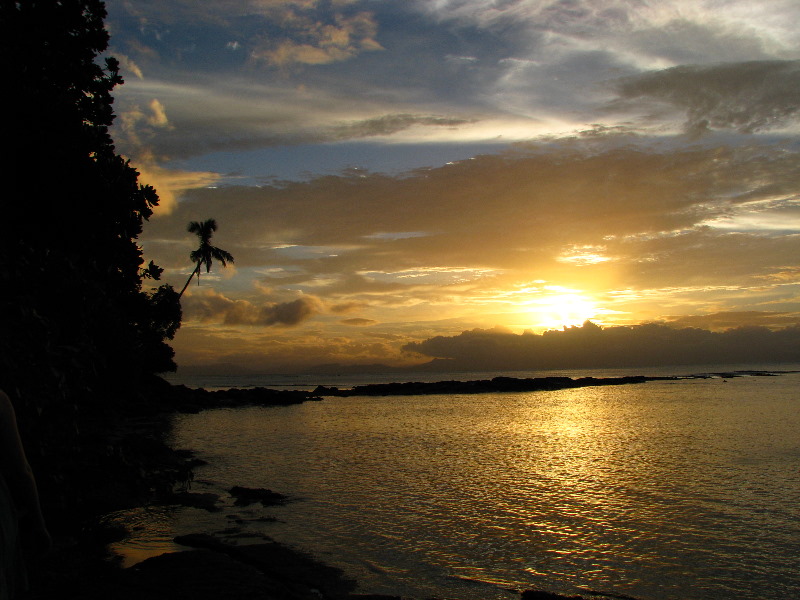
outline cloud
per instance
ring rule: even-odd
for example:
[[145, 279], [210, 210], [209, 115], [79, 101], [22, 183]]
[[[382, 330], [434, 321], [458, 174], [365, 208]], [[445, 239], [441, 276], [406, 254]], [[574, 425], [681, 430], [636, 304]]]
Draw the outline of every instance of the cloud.
[[[472, 122], [458, 131], [485, 140], [499, 135], [525, 137], [535, 128], [561, 132], [593, 122], [597, 110], [611, 99], [608, 81], [681, 64], [707, 65], [714, 62], [798, 58], [798, 35], [786, 24], [795, 22], [799, 10], [788, 1], [772, 5], [769, 17], [751, 8], [747, 2], [727, 2], [724, 12], [704, 3], [665, 2], [654, 5], [620, 0], [559, 2], [528, 0], [513, 2], [278, 2], [126, 2], [111, 0], [114, 49], [136, 61], [151, 83], [172, 84], [174, 96], [161, 98], [179, 131], [161, 133], [157, 151], [173, 158], [224, 149], [344, 139], [348, 125], [408, 114]], [[618, 105], [617, 122], [627, 122], [631, 110], [648, 97]], [[455, 137], [455, 131], [436, 126], [426, 132]], [[126, 84], [119, 92], [121, 100], [134, 93]], [[240, 52], [227, 51], [234, 39]], [[267, 70], [269, 85], [262, 84]]]
[[154, 98], [149, 103], [148, 107], [150, 110], [150, 114], [147, 118], [147, 123], [154, 127], [168, 127], [170, 126], [164, 106], [158, 99]]
[[[548, 122], [585, 123], [597, 118], [597, 112], [609, 99], [606, 81], [682, 65], [707, 65], [723, 62], [798, 58], [798, 34], [788, 26], [800, 16], [797, 6], [785, 1], [772, 6], [768, 14], [753, 9], [750, 2], [726, 0], [724, 10], [707, 3], [664, 2], [650, 3], [615, 0], [581, 0], [566, 2], [531, 0], [508, 2], [482, 2], [478, 0], [456, 0], [443, 2], [415, 2], [414, 6], [428, 19], [478, 40], [492, 38], [494, 47], [501, 47], [506, 56], [494, 56], [488, 47], [472, 46], [466, 54], [481, 59], [476, 67], [487, 64], [489, 56], [495, 59], [486, 71], [481, 68], [462, 69], [456, 90], [489, 100], [486, 107]], [[619, 124], [629, 122], [636, 114], [634, 104], [617, 104]], [[661, 126], [671, 124], [672, 110], [648, 113]], [[480, 80], [480, 85], [472, 89], [464, 83]]]
[[[140, 146], [145, 146], [162, 160], [187, 158], [213, 152], [358, 140], [380, 136], [393, 136], [405, 131], [421, 132], [426, 130], [450, 133], [455, 129], [474, 126], [478, 122], [471, 116], [407, 112], [408, 105], [392, 102], [376, 103], [368, 99], [310, 86], [305, 89], [279, 82], [266, 86], [258, 82], [245, 83], [229, 76], [220, 76], [219, 80], [183, 83], [152, 79], [129, 83], [121, 87], [117, 99], [122, 113], [114, 137], [124, 153], [131, 154]], [[155, 97], [161, 112], [170, 118], [159, 127], [153, 103]]]
[[122, 143], [131, 148], [141, 148], [157, 134], [158, 130], [170, 130], [172, 126], [167, 116], [164, 105], [156, 98], [150, 98], [146, 103], [147, 107], [143, 108], [137, 104], [130, 104], [120, 112], [118, 119], [120, 123], [119, 132]]
[[159, 166], [149, 153], [144, 152], [133, 158], [132, 163], [140, 174], [139, 180], [140, 184], [151, 185], [156, 189], [159, 197], [159, 204], [156, 208], [154, 216], [158, 218], [169, 214], [177, 208], [179, 196], [188, 190], [210, 186], [218, 182], [221, 178], [219, 174], [210, 172], [197, 172], [168, 169]]
[[292, 301], [280, 303], [265, 303], [257, 304], [244, 300], [233, 300], [215, 291], [206, 291], [199, 294], [192, 293], [184, 298], [184, 314], [189, 321], [195, 320], [201, 323], [221, 323], [225, 325], [264, 326], [296, 326], [318, 313], [322, 304], [314, 297], [304, 296]]
[[438, 336], [416, 343], [408, 344], [402, 349], [429, 357], [447, 360], [447, 365], [453, 369], [482, 370], [532, 370], [539, 369], [637, 367], [672, 365], [726, 364], [770, 362], [797, 362], [800, 358], [800, 323], [775, 331], [762, 327], [741, 327], [718, 333], [696, 328], [677, 329], [659, 324], [645, 324], [629, 327], [602, 328], [588, 321], [583, 326], [566, 328], [537, 335], [529, 333], [519, 335], [507, 332], [476, 329], [452, 337]]
[[391, 114], [354, 122], [346, 125], [333, 126], [327, 134], [323, 132], [322, 137], [332, 140], [342, 140], [355, 139], [374, 136], [390, 135], [416, 126], [439, 127], [453, 127], [473, 123], [474, 119], [455, 118], [430, 115], [396, 114]]
[[[149, 222], [142, 239], [148, 258], [168, 267], [186, 263], [185, 223], [212, 215], [220, 222], [217, 243], [235, 256], [239, 274], [220, 288], [229, 298], [241, 298], [241, 288], [252, 289], [251, 279], [263, 280], [280, 297], [302, 293], [319, 297], [333, 314], [362, 317], [353, 311], [366, 306], [387, 332], [399, 323], [440, 322], [458, 317], [461, 329], [503, 323], [540, 330], [562, 317], [570, 324], [592, 318], [609, 325], [687, 314], [742, 310], [796, 310], [800, 275], [788, 258], [800, 255], [800, 232], [713, 227], [707, 223], [738, 210], [759, 218], [784, 206], [773, 199], [800, 195], [800, 160], [784, 145], [731, 147], [712, 144], [675, 149], [671, 141], [652, 145], [637, 137], [599, 134], [586, 138], [517, 146], [507, 152], [397, 176], [361, 172], [272, 186], [188, 190], [172, 215]], [[165, 281], [181, 287], [186, 276], [168, 270]], [[558, 296], [569, 295], [573, 309], [559, 308]], [[414, 325], [410, 338], [420, 340], [420, 331], [431, 326]], [[788, 304], [778, 308], [765, 304], [779, 298]], [[558, 286], [572, 291], [555, 292], [547, 286]]]
[[[473, 25], [487, 29], [507, 29], [513, 25], [524, 26], [532, 30], [548, 31], [591, 41], [600, 47], [609, 41], [618, 43], [639, 33], [655, 36], [657, 45], [668, 43], [665, 38], [674, 38], [670, 45], [676, 48], [689, 42], [700, 47], [703, 42], [711, 42], [709, 32], [735, 32], [739, 34], [739, 44], [746, 35], [760, 42], [762, 47], [786, 49], [796, 47], [797, 31], [792, 26], [792, 18], [798, 13], [797, 5], [790, 0], [779, 0], [771, 4], [769, 11], [760, 10], [747, 0], [727, 0], [723, 5], [711, 2], [687, 2], [671, 0], [655, 3], [620, 0], [574, 0], [568, 1], [516, 0], [493, 2], [482, 0], [416, 0], [412, 3], [420, 12], [438, 20]], [[684, 25], [705, 28], [705, 34], [687, 39], [679, 34]]]
[[[239, 337], [224, 328], [184, 325], [178, 333], [174, 342], [177, 362], [181, 365], [202, 365], [206, 374], [221, 368], [219, 363], [227, 363], [258, 372], [279, 372], [298, 373], [308, 368], [323, 364], [399, 364], [408, 362], [408, 357], [403, 357], [393, 341], [328, 334], [324, 334], [318, 329], [307, 329], [302, 326], [290, 329], [282, 328], [270, 328], [262, 332], [250, 331], [246, 337]], [[218, 372], [226, 372], [224, 368]]]
[[[208, 46], [231, 49], [247, 48], [250, 63], [281, 67], [296, 65], [323, 65], [349, 59], [363, 52], [383, 49], [376, 39], [378, 26], [371, 12], [358, 9], [355, 2], [330, 2], [314, 0], [238, 2], [226, 0], [201, 4], [185, 0], [177, 0], [167, 3], [143, 2], [133, 4], [116, 2], [111, 12], [112, 22], [118, 22], [117, 10], [128, 19], [138, 21], [138, 29], [115, 28], [114, 43], [147, 60], [152, 68], [157, 68], [154, 58], [167, 52], [188, 61], [193, 60], [193, 55], [201, 55]], [[199, 33], [189, 46], [176, 32], [187, 26]]]
[[525, 0], [489, 2], [478, 0], [442, 0], [435, 2], [424, 0], [414, 0], [419, 9], [442, 19], [456, 20], [476, 23], [488, 27], [507, 23], [513, 21], [532, 22], [548, 28], [580, 27], [590, 30], [600, 27], [605, 28], [614, 23], [629, 23], [627, 13], [632, 12], [631, 3], [618, 1], [590, 1], [582, 0], [571, 2], [542, 2], [538, 0]]
[[[469, 161], [394, 177], [368, 173], [314, 178], [307, 182], [272, 186], [192, 190], [173, 218], [179, 224], [199, 213], [214, 214], [224, 204], [226, 227], [238, 232], [242, 265], [301, 266], [307, 274], [338, 272], [352, 264], [351, 273], [400, 273], [426, 266], [434, 256], [437, 268], [491, 272], [500, 269], [565, 270], [557, 259], [576, 247], [602, 247], [610, 260], [595, 267], [646, 261], [648, 268], [696, 269], [697, 264], [675, 259], [683, 255], [695, 258], [718, 247], [728, 253], [730, 269], [764, 259], [757, 245], [767, 253], [788, 252], [795, 246], [790, 236], [772, 237], [703, 228], [710, 219], [726, 215], [731, 208], [777, 192], [787, 197], [800, 193], [797, 154], [779, 146], [728, 147], [712, 145], [678, 149], [644, 143], [616, 145], [614, 136], [593, 140], [563, 140], [545, 144], [521, 145], [503, 154], [481, 156]], [[280, 244], [346, 250], [306, 256], [278, 250]], [[167, 227], [179, 228], [165, 221], [151, 230], [159, 237], [169, 236]], [[712, 270], [725, 258], [721, 253], [707, 266]], [[429, 235], [405, 236], [401, 233], [425, 230]]]
[[329, 22], [321, 22], [314, 18], [293, 14], [291, 19], [283, 18], [284, 32], [295, 39], [282, 39], [276, 43], [268, 38], [259, 47], [252, 50], [251, 59], [256, 62], [265, 62], [271, 65], [284, 67], [295, 64], [322, 65], [347, 60], [364, 51], [374, 51], [383, 49], [375, 39], [377, 25], [371, 13], [361, 12], [350, 16], [339, 13], [335, 13]]
[[365, 303], [359, 302], [345, 302], [347, 303], [338, 304], [330, 306], [329, 309], [332, 313], [337, 314], [348, 314], [362, 309], [367, 306]]
[[116, 53], [115, 58], [120, 62], [121, 69], [123, 76], [128, 72], [132, 73], [136, 77], [139, 79], [143, 79], [144, 77], [143, 73], [139, 66], [130, 58], [123, 54]]
[[157, 155], [153, 148], [154, 143], [159, 131], [168, 131], [174, 128], [168, 117], [165, 105], [158, 98], [151, 98], [143, 109], [139, 104], [130, 105], [119, 114], [119, 128], [117, 132], [117, 141], [123, 152], [131, 161], [140, 174], [139, 180], [141, 184], [151, 185], [157, 190], [160, 201], [155, 211], [156, 217], [171, 213], [177, 205], [179, 196], [188, 189], [211, 186], [220, 180], [220, 174], [208, 172], [197, 172], [161, 167], [163, 157]]
[[[217, 25], [234, 23], [241, 18], [253, 19], [257, 17], [277, 19], [292, 19], [294, 15], [312, 12], [317, 9], [324, 11], [326, 2], [322, 0], [254, 0], [246, 3], [239, 0], [218, 0], [213, 3], [205, 3], [199, 4], [193, 0], [172, 0], [168, 2], [138, 2], [134, 4], [124, 4], [123, 8], [139, 20], [140, 25], [153, 27], [155, 23], [164, 23], [172, 26], [183, 23], [198, 22]], [[336, 1], [331, 4], [336, 8], [343, 9], [350, 4], [357, 4], [357, 2]]]
[[756, 20], [744, 18], [725, 20], [708, 15], [692, 18], [686, 15], [674, 15], [668, 22], [651, 22], [622, 39], [628, 52], [642, 56], [638, 62], [633, 56], [629, 61], [643, 70], [661, 69], [675, 65], [708, 64], [768, 59], [783, 54], [770, 39], [777, 33], [769, 27], [759, 27]]
[[715, 331], [719, 331], [742, 327], [767, 327], [771, 329], [775, 329], [800, 323], [800, 312], [795, 312], [737, 311], [739, 312], [725, 312], [703, 315], [685, 315], [670, 317], [666, 317], [667, 324], [674, 328], [700, 328]]
[[[165, 279], [180, 289], [191, 244], [185, 231], [187, 221], [215, 217], [222, 227], [214, 241], [236, 256], [237, 272], [213, 281], [217, 296], [192, 291], [186, 299], [187, 322], [178, 339], [180, 356], [205, 361], [198, 339], [213, 341], [220, 353], [256, 364], [263, 355], [271, 361], [404, 361], [401, 344], [501, 324], [540, 331], [559, 319], [578, 324], [589, 317], [606, 326], [657, 320], [689, 325], [697, 314], [699, 328], [781, 324], [799, 309], [800, 273], [790, 258], [800, 255], [800, 164], [796, 139], [800, 49], [797, 2], [776, 0], [767, 12], [747, 0], [638, 2], [623, 0], [442, 0], [399, 2], [360, 0], [108, 1], [114, 48], [125, 56], [130, 81], [114, 92], [120, 116], [113, 134], [118, 147], [160, 192], [164, 208], [140, 238], [148, 257], [167, 267]], [[290, 162], [307, 171], [285, 182]], [[482, 156], [459, 142], [480, 140]], [[680, 128], [703, 136], [688, 145]], [[787, 141], [750, 132], [779, 132]], [[597, 112], [610, 104], [618, 112]]]
[[[770, 5], [770, 11], [759, 10], [746, 0], [726, 0], [723, 8], [715, 3], [672, 1], [653, 3], [618, 0], [573, 0], [568, 2], [532, 0], [518, 0], [510, 2], [484, 2], [480, 0], [454, 0], [435, 2], [420, 0], [413, 4], [426, 17], [449, 25], [518, 39], [508, 57], [533, 61], [549, 67], [553, 77], [571, 77], [571, 71], [582, 64], [595, 63], [595, 81], [607, 79], [612, 70], [638, 72], [680, 65], [775, 58], [797, 58], [798, 34], [791, 26], [798, 16], [797, 5], [785, 0]], [[531, 85], [531, 94], [537, 94], [541, 86]], [[590, 91], [591, 87], [583, 87], [583, 93]]]
[[340, 322], [344, 324], [352, 326], [368, 326], [373, 325], [378, 323], [378, 321], [372, 319], [360, 318], [348, 318], [350, 319], [345, 319]]
[[686, 113], [685, 131], [695, 135], [703, 134], [715, 129], [731, 129], [744, 133], [752, 133], [783, 126], [797, 119], [800, 112], [800, 61], [753, 61], [749, 62], [698, 66], [681, 66], [628, 78], [617, 83], [616, 89], [623, 101], [617, 105], [629, 108], [632, 101], [653, 101], [671, 106]]

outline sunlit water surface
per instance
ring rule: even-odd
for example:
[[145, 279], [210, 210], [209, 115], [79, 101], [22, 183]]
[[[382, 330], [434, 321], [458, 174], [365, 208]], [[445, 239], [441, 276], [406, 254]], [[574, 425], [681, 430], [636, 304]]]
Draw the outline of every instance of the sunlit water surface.
[[[221, 531], [239, 516], [245, 532], [260, 533], [308, 551], [357, 579], [362, 592], [458, 598], [511, 598], [511, 591], [534, 587], [570, 593], [588, 589], [649, 599], [800, 598], [800, 375], [676, 381], [531, 393], [369, 398], [334, 398], [287, 407], [214, 410], [178, 418], [174, 446], [193, 449], [210, 464], [199, 469], [193, 491], [220, 493], [234, 485], [271, 488], [298, 499], [283, 507], [229, 508], [217, 514], [188, 509], [175, 514], [175, 531]], [[279, 518], [274, 523], [251, 520], [264, 514]]]

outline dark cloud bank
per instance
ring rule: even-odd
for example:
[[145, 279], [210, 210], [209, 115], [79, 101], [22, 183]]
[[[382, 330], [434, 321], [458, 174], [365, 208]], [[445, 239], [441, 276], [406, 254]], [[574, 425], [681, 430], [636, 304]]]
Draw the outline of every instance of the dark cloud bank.
[[695, 364], [787, 363], [800, 362], [800, 324], [773, 331], [764, 327], [741, 327], [718, 332], [695, 328], [678, 329], [661, 324], [648, 324], [602, 328], [588, 321], [583, 326], [545, 332], [541, 335], [530, 333], [517, 334], [497, 329], [488, 330], [476, 329], [451, 337], [439, 336], [406, 345], [404, 350], [439, 359], [433, 362], [451, 370], [520, 370], [637, 367]]
[[797, 118], [800, 107], [800, 61], [752, 61], [725, 63], [714, 65], [684, 65], [620, 80], [617, 85], [620, 106], [631, 100], [653, 100], [667, 103], [687, 113], [685, 127], [688, 132], [699, 135], [714, 129], [733, 129], [743, 133], [752, 133], [783, 125]]

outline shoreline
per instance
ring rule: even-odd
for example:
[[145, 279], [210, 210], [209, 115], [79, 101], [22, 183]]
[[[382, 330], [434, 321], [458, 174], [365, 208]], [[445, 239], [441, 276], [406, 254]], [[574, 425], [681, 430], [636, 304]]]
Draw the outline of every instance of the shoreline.
[[307, 391], [299, 390], [279, 390], [258, 386], [234, 387], [226, 389], [208, 390], [202, 387], [191, 388], [183, 384], [172, 384], [176, 412], [194, 412], [210, 408], [225, 408], [241, 406], [272, 406], [287, 405], [307, 401], [317, 401], [327, 397], [422, 395], [451, 394], [475, 394], [513, 392], [549, 391], [597, 386], [641, 384], [653, 381], [675, 381], [709, 379], [729, 379], [752, 376], [762, 377], [777, 376], [800, 372], [796, 370], [781, 370], [759, 369], [703, 372], [698, 374], [649, 376], [645, 375], [628, 375], [612, 377], [579, 377], [553, 376], [520, 378], [507, 376], [499, 376], [489, 379], [464, 380], [414, 381], [363, 384], [346, 387], [318, 385]]
[[316, 395], [345, 397], [352, 396], [434, 395], [439, 394], [470, 394], [547, 391], [597, 386], [640, 384], [652, 381], [671, 381], [714, 378], [727, 379], [748, 376], [775, 376], [789, 372], [783, 371], [755, 370], [743, 370], [739, 371], [725, 371], [688, 375], [653, 376], [633, 375], [614, 377], [580, 377], [554, 376], [523, 378], [500, 376], [491, 379], [469, 380], [449, 380], [433, 382], [377, 383], [355, 386], [343, 389], [332, 386], [317, 386], [312, 393]]
[[[33, 572], [33, 598], [69, 597], [134, 599], [146, 597], [150, 600], [184, 598], [196, 600], [224, 598], [268, 598], [275, 600], [317, 600], [321, 598], [363, 600], [390, 600], [398, 597], [355, 593], [356, 583], [346, 578], [344, 573], [292, 548], [275, 542], [265, 536], [256, 543], [237, 544], [237, 534], [247, 535], [241, 529], [221, 535], [198, 532], [173, 540], [190, 549], [160, 554], [125, 569], [109, 558], [108, 545], [125, 537], [129, 532], [102, 522], [102, 515], [97, 515], [93, 523], [85, 527], [75, 539], [57, 539], [55, 552]], [[741, 371], [677, 377], [567, 378], [518, 379], [505, 377], [467, 382], [452, 381], [421, 384], [416, 382], [358, 386], [345, 390], [319, 387], [312, 392], [286, 391], [257, 388], [210, 391], [166, 384], [156, 391], [136, 420], [125, 419], [112, 437], [123, 439], [126, 435], [141, 436], [144, 430], [156, 441], [163, 442], [168, 437], [174, 415], [218, 408], [233, 408], [243, 406], [284, 406], [309, 401], [320, 401], [324, 396], [477, 393], [496, 391], [520, 392], [603, 385], [633, 384], [656, 380], [696, 379], [713, 377], [776, 376], [790, 371]], [[165, 446], [166, 452], [148, 456], [148, 480], [154, 493], [149, 499], [122, 508], [152, 506], [189, 506], [214, 510], [220, 496], [189, 491], [192, 469], [201, 464], [192, 453]], [[509, 594], [523, 600], [587, 600], [609, 595], [583, 589], [580, 596], [566, 596], [543, 591], [519, 591]], [[286, 500], [283, 496], [270, 491], [241, 488], [237, 493], [246, 495], [238, 506], [260, 502], [265, 506]]]

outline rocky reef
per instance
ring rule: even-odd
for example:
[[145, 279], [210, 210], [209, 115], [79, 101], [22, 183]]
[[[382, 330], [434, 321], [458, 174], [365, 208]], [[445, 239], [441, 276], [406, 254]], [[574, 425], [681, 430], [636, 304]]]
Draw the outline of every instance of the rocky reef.
[[550, 377], [528, 378], [496, 377], [491, 379], [463, 381], [452, 380], [433, 382], [417, 382], [374, 384], [355, 386], [348, 389], [333, 387], [318, 386], [312, 393], [317, 396], [375, 396], [408, 395], [461, 394], [546, 391], [593, 386], [618, 385], [642, 383], [658, 379], [669, 379], [661, 377], [627, 376], [626, 377], [606, 378], [583, 377], [575, 379], [568, 377]]

